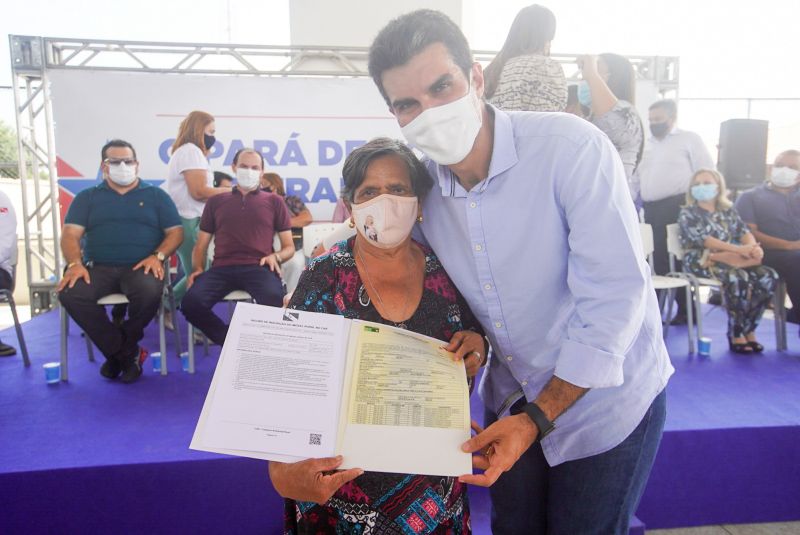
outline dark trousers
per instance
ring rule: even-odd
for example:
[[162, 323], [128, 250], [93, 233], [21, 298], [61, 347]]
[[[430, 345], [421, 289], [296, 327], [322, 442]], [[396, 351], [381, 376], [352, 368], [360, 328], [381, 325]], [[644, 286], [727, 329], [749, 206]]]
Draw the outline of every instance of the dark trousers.
[[[12, 286], [12, 279], [11, 274], [4, 269], [0, 268], [0, 290], [11, 290]], [[1, 339], [0, 343], [2, 343]]]
[[762, 263], [776, 270], [786, 285], [787, 289], [787, 293], [792, 303], [791, 319], [795, 322], [800, 322], [800, 251], [789, 251], [770, 249], [765, 249], [765, 255]]
[[228, 327], [213, 311], [212, 307], [231, 291], [240, 290], [248, 292], [259, 305], [282, 306], [283, 296], [282, 282], [279, 276], [267, 267], [251, 266], [231, 266], [213, 267], [196, 278], [182, 300], [181, 309], [187, 320], [216, 344], [220, 345], [224, 343]]
[[[66, 287], [59, 294], [59, 300], [69, 314], [107, 359], [115, 359], [121, 362], [138, 354], [138, 345], [144, 335], [144, 329], [158, 312], [162, 296], [163, 281], [157, 279], [152, 273], [145, 275], [143, 269], [133, 270], [131, 266], [96, 266], [89, 268], [90, 284], [81, 279], [76, 282], [73, 288]], [[97, 300], [111, 293], [122, 293], [129, 299], [128, 317], [118, 329], [110, 320], [104, 306], [98, 305]]]
[[[654, 246], [653, 260], [655, 273], [659, 275], [665, 275], [670, 272], [667, 242], [666, 226], [677, 222], [682, 205], [685, 204], [685, 195], [682, 194], [651, 202], [644, 202], [643, 206], [645, 215], [645, 221], [652, 226]], [[678, 305], [678, 314], [686, 314], [686, 300], [683, 292], [676, 292], [676, 301]], [[676, 261], [675, 271], [683, 271], [681, 263]]]
[[[526, 451], [509, 471], [502, 474], [490, 489], [492, 500], [492, 534], [497, 535], [586, 535], [590, 534], [627, 535], [629, 521], [636, 509], [646, 484], [662, 435], [666, 412], [666, 395], [663, 391], [655, 399], [637, 427], [621, 444], [604, 453], [550, 467], [547, 463], [540, 444], [535, 444]], [[496, 420], [496, 414], [486, 411], [486, 427]]]

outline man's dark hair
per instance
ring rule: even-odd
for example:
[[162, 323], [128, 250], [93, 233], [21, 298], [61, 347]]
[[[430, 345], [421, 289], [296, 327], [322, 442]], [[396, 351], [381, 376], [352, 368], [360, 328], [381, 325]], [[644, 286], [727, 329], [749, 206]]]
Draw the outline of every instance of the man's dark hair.
[[369, 73], [388, 105], [392, 105], [383, 87], [382, 76], [385, 71], [404, 65], [413, 57], [434, 43], [442, 43], [447, 49], [456, 65], [462, 70], [465, 76], [469, 79], [473, 61], [468, 42], [460, 29], [452, 20], [442, 13], [434, 10], [422, 9], [401, 16], [389, 22], [379, 33], [370, 47], [368, 65]]
[[671, 119], [675, 119], [677, 116], [677, 105], [674, 99], [663, 99], [658, 101], [657, 101], [650, 105], [649, 110], [658, 109], [663, 109]]
[[238, 150], [234, 155], [232, 163], [235, 165], [238, 165], [238, 160], [241, 154], [246, 153], [254, 153], [260, 156], [263, 171], [265, 168], [265, 163], [264, 158], [262, 153], [252, 148], [245, 147]]
[[353, 204], [355, 191], [363, 182], [366, 176], [368, 166], [373, 161], [381, 157], [391, 155], [400, 158], [407, 167], [414, 193], [421, 201], [433, 186], [433, 181], [426, 168], [414, 154], [403, 142], [383, 137], [378, 137], [352, 151], [345, 160], [342, 171], [344, 184], [340, 194], [341, 198]]
[[220, 171], [214, 171], [213, 174], [214, 178], [213, 179], [213, 187], [221, 187], [221, 181], [226, 180], [232, 183], [234, 182], [234, 178], [230, 175], [224, 172]]
[[119, 139], [112, 139], [103, 146], [101, 150], [101, 161], [104, 161], [107, 157], [107, 150], [112, 147], [121, 148], [128, 148], [132, 151], [134, 160], [137, 160], [136, 152], [133, 146], [129, 142]]

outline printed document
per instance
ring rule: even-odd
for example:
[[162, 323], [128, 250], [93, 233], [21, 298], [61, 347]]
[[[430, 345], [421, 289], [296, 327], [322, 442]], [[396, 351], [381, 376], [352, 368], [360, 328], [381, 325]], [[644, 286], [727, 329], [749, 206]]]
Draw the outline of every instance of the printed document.
[[441, 341], [389, 326], [325, 314], [238, 303], [190, 448], [286, 462], [340, 454], [344, 456], [343, 468], [358, 467], [372, 471], [455, 476], [471, 472], [471, 456], [460, 451], [460, 445], [470, 437], [469, 393], [463, 361], [454, 362]]

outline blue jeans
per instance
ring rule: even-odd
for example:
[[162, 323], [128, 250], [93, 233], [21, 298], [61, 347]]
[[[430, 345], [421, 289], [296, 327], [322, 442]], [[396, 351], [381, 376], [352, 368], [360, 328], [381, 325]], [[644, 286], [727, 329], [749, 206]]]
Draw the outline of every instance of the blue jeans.
[[[547, 464], [540, 444], [535, 444], [527, 450], [510, 471], [504, 473], [490, 489], [492, 501], [492, 531], [494, 535], [521, 534], [527, 535], [542, 534], [580, 535], [584, 534], [627, 535], [629, 521], [637, 507], [649, 475], [663, 431], [666, 413], [666, 394], [663, 390], [655, 399], [637, 427], [621, 444], [604, 453], [551, 467]], [[497, 420], [496, 415], [487, 410], [485, 422], [487, 426]]]
[[229, 327], [213, 312], [212, 307], [231, 291], [240, 290], [248, 292], [258, 304], [282, 307], [284, 293], [281, 278], [269, 268], [255, 265], [231, 266], [214, 267], [198, 276], [183, 298], [181, 309], [187, 320], [216, 344], [223, 345]]

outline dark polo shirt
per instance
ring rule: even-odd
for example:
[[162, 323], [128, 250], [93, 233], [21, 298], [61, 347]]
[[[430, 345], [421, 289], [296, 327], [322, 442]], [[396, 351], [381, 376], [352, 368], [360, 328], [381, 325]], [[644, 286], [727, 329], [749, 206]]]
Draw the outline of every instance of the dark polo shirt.
[[258, 264], [261, 258], [273, 253], [273, 239], [276, 232], [291, 230], [290, 216], [281, 196], [258, 189], [245, 195], [236, 187], [229, 193], [224, 193], [213, 196], [207, 202], [200, 221], [200, 230], [214, 235], [215, 249], [212, 267]]
[[774, 190], [766, 183], [742, 193], [737, 200], [735, 206], [741, 217], [746, 223], [755, 224], [761, 232], [771, 236], [790, 241], [800, 240], [800, 187], [796, 187], [793, 192], [787, 195]]
[[140, 180], [137, 187], [122, 195], [111, 189], [105, 180], [100, 184], [79, 192], [73, 200], [65, 218], [65, 225], [76, 225], [84, 228], [84, 261], [102, 265], [133, 265], [152, 254], [164, 238], [166, 229], [181, 226], [181, 221], [174, 203], [165, 191]]

